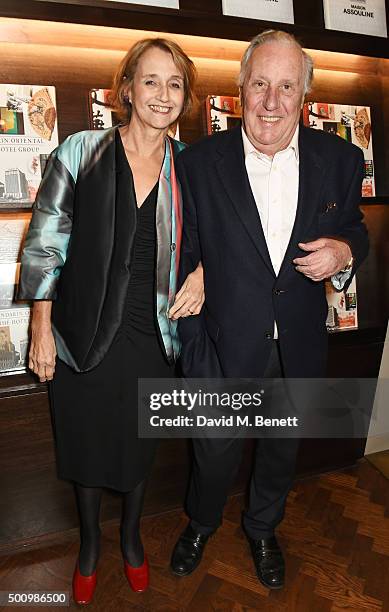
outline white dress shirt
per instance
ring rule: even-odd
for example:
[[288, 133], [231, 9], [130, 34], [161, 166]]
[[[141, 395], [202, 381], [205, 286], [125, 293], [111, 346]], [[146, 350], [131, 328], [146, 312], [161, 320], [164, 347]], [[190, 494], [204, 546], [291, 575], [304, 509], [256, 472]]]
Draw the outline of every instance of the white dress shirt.
[[[253, 146], [242, 127], [242, 134], [246, 168], [251, 188], [260, 218], [272, 265], [276, 275], [278, 274], [289, 243], [295, 219], [297, 207], [299, 183], [299, 156], [298, 141], [299, 127], [298, 125], [287, 148], [278, 152], [272, 157], [262, 153]], [[276, 322], [274, 328], [274, 339], [278, 338]]]
[[[248, 138], [242, 126], [242, 134], [246, 168], [251, 188], [260, 218], [272, 265], [276, 275], [278, 274], [288, 246], [295, 220], [297, 208], [299, 184], [299, 149], [298, 145], [299, 125], [298, 125], [287, 148], [276, 153], [272, 158], [257, 150]], [[351, 270], [346, 272], [339, 272], [331, 277], [332, 283], [337, 290], [341, 290], [351, 275]], [[275, 321], [274, 332], [274, 339], [278, 338], [277, 326]]]
[[278, 152], [272, 157], [258, 151], [251, 143], [242, 128], [242, 134], [246, 167], [251, 188], [260, 218], [271, 261], [276, 275], [278, 275], [291, 235], [295, 219], [297, 207], [299, 182], [299, 159], [298, 140], [299, 126], [297, 126], [290, 143], [286, 149]]

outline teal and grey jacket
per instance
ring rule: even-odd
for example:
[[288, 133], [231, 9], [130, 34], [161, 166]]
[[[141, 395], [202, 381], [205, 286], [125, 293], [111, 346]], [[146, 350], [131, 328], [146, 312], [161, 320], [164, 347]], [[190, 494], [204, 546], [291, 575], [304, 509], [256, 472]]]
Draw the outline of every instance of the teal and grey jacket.
[[[96, 366], [105, 355], [121, 323], [130, 272], [131, 255], [136, 227], [136, 203], [133, 185], [127, 185], [132, 175], [118, 163], [118, 133], [116, 127], [100, 131], [84, 131], [68, 137], [51, 155], [33, 207], [33, 212], [22, 255], [18, 299], [29, 300], [53, 300], [52, 323], [58, 356], [77, 371], [87, 371]], [[174, 159], [185, 145], [167, 137], [165, 143], [165, 155], [159, 179], [156, 215], [157, 248], [156, 263], [156, 315], [161, 343], [169, 363], [174, 363], [180, 350], [176, 321], [168, 319], [168, 311], [175, 299], [182, 229], [182, 205], [180, 188], [175, 176]]]

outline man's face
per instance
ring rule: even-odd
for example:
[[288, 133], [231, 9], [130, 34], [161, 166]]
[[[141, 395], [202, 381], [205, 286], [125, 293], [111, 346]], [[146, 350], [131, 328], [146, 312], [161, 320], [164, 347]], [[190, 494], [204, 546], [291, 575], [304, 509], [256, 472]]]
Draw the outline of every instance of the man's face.
[[247, 65], [245, 80], [242, 87], [243, 122], [246, 134], [253, 145], [260, 151], [271, 156], [287, 147], [293, 135], [299, 121], [303, 98], [303, 59], [300, 50], [292, 45], [275, 42], [268, 42], [254, 50]]

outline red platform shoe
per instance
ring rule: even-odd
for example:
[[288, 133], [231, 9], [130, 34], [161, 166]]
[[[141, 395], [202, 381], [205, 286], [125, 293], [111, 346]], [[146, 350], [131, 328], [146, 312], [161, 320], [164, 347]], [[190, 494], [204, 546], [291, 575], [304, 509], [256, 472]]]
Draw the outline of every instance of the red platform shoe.
[[133, 567], [124, 559], [124, 568], [125, 574], [127, 578], [131, 588], [135, 592], [144, 592], [148, 588], [149, 584], [149, 567], [148, 560], [145, 554], [143, 564], [138, 567]]
[[93, 597], [96, 585], [96, 570], [92, 575], [88, 576], [84, 576], [80, 573], [79, 569], [78, 562], [77, 563], [73, 578], [73, 598], [76, 603], [81, 604], [89, 604]]

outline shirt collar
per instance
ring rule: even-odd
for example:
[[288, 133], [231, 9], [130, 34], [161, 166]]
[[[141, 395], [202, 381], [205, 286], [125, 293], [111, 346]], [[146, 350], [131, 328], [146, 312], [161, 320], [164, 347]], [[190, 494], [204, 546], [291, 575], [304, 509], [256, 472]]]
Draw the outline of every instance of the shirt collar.
[[[255, 154], [257, 157], [268, 160], [271, 159], [269, 156], [263, 153], [256, 149], [247, 136], [244, 129], [243, 124], [241, 128], [245, 159], [250, 154]], [[289, 144], [283, 151], [288, 151], [286, 150], [292, 149], [295, 155], [297, 161], [299, 161], [299, 148], [298, 144], [299, 130], [299, 124], [297, 124], [295, 131]]]

